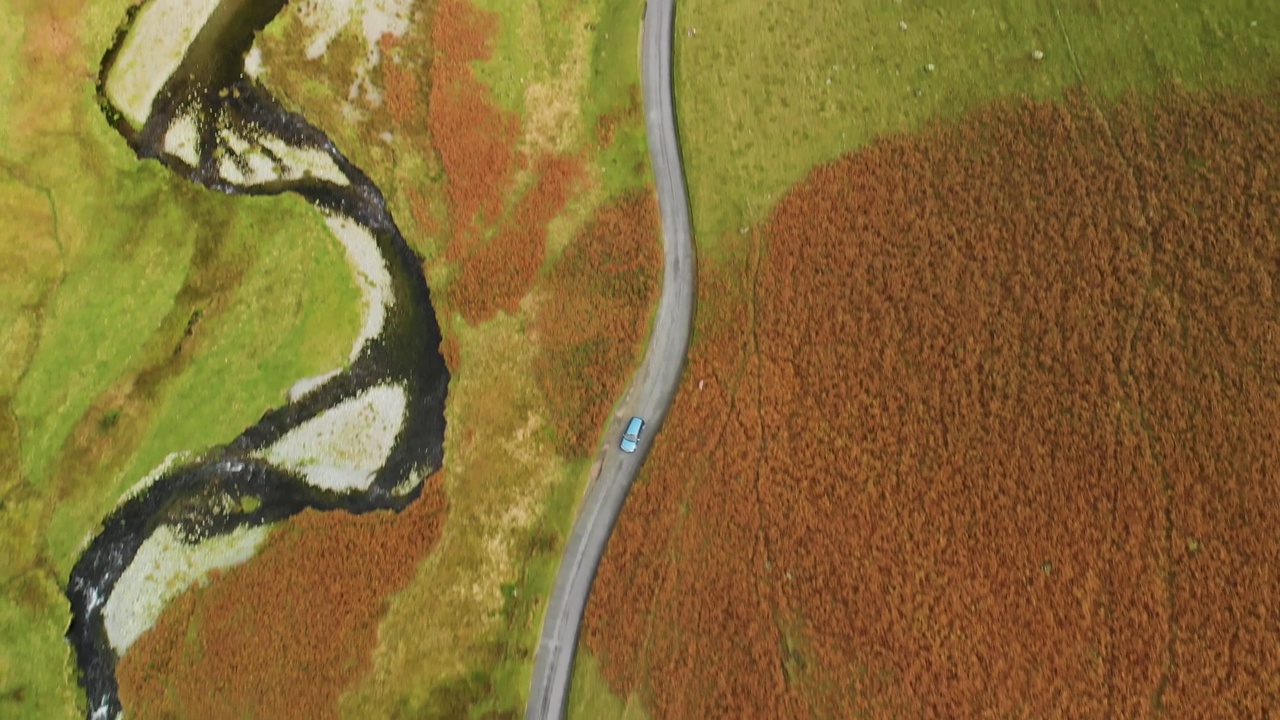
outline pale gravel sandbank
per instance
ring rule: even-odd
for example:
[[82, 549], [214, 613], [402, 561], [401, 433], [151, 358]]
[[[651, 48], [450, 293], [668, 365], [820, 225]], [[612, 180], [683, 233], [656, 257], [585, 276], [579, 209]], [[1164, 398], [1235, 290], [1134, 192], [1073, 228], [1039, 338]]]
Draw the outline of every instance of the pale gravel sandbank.
[[170, 125], [165, 135], [164, 142], [164, 151], [182, 160], [190, 167], [196, 167], [199, 163], [200, 156], [199, 139], [199, 131], [194, 109], [186, 108], [181, 113]]
[[140, 547], [134, 559], [123, 572], [103, 609], [103, 616], [109, 642], [118, 655], [123, 655], [136, 639], [152, 627], [168, 603], [213, 570], [235, 566], [250, 559], [269, 533], [269, 525], [250, 528], [240, 528], [226, 535], [214, 537], [197, 545], [187, 544], [168, 526], [161, 526]]
[[273, 135], [264, 135], [260, 140], [261, 144], [281, 159], [293, 175], [290, 179], [297, 179], [308, 175], [340, 186], [349, 186], [349, 180], [337, 165], [329, 153], [319, 148], [303, 147], [296, 147]]
[[321, 386], [329, 380], [341, 373], [341, 369], [335, 369], [328, 372], [299, 380], [290, 387], [287, 393], [287, 401], [292, 403], [297, 401], [313, 390]]
[[361, 291], [365, 310], [363, 326], [350, 355], [352, 362], [358, 357], [366, 344], [380, 333], [385, 322], [387, 312], [394, 300], [389, 271], [375, 240], [369, 231], [357, 222], [340, 214], [327, 214], [326, 221], [331, 231], [343, 245], [349, 262]]
[[399, 385], [387, 384], [373, 387], [319, 415], [289, 432], [264, 452], [263, 457], [274, 465], [299, 471], [314, 486], [334, 491], [367, 490], [389, 454], [402, 427], [407, 400], [404, 389]]
[[163, 86], [182, 61], [188, 48], [219, 4], [221, 0], [152, 0], [139, 13], [122, 46], [105, 84], [105, 93], [120, 112], [136, 126], [142, 126], [150, 114], [153, 101]]
[[298, 5], [297, 12], [303, 23], [311, 32], [306, 45], [306, 58], [313, 60], [323, 55], [330, 43], [344, 27], [356, 20], [360, 22], [361, 32], [366, 42], [369, 66], [375, 65], [380, 60], [378, 42], [385, 33], [398, 37], [407, 32], [415, 0], [348, 0], [344, 3], [331, 0], [302, 0]]
[[255, 44], [250, 49], [245, 57], [244, 66], [245, 75], [250, 78], [256, 80], [262, 73], [264, 69], [261, 49]]
[[[312, 177], [345, 187], [351, 183], [327, 151], [317, 148], [292, 146], [280, 138], [265, 132], [251, 140], [244, 137], [223, 122], [218, 134], [220, 144], [231, 153], [224, 154], [219, 163], [219, 172], [223, 179], [241, 187], [248, 187], [277, 181], [294, 181]], [[237, 162], [237, 158], [247, 166], [242, 168]], [[276, 157], [268, 156], [267, 150]]]

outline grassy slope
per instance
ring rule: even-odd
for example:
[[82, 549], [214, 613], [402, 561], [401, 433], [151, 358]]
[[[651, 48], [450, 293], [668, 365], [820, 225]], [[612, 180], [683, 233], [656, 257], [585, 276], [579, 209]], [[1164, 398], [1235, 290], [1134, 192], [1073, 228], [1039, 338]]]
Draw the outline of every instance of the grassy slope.
[[[79, 3], [31, 1], [4, 5], [0, 53], [0, 205], [9, 210], [0, 238], [0, 365], [0, 521], [6, 529], [0, 543], [0, 716], [69, 717], [79, 715], [69, 650], [61, 638], [68, 616], [61, 590], [79, 544], [125, 489], [172, 450], [196, 450], [231, 437], [280, 400], [293, 380], [342, 364], [358, 326], [358, 297], [339, 248], [312, 211], [297, 199], [237, 199], [189, 187], [154, 162], [140, 163], [102, 119], [92, 92], [97, 63], [128, 3], [117, 0]], [[202, 313], [184, 342], [184, 332], [196, 311]]]
[[784, 191], [812, 167], [888, 133], [912, 131], [935, 118], [953, 117], [1003, 95], [1026, 94], [1038, 99], [1059, 97], [1065, 87], [1082, 82], [1102, 98], [1133, 88], [1146, 92], [1171, 79], [1194, 85], [1209, 82], [1243, 82], [1280, 63], [1280, 15], [1275, 4], [1256, 0], [1201, 0], [1174, 4], [1152, 0], [1126, 3], [1092, 0], [1018, 2], [1014, 0], [930, 0], [896, 3], [813, 0], [767, 3], [680, 0], [677, 21], [677, 100], [697, 238], [704, 250], [716, 246], [726, 233], [759, 221]]

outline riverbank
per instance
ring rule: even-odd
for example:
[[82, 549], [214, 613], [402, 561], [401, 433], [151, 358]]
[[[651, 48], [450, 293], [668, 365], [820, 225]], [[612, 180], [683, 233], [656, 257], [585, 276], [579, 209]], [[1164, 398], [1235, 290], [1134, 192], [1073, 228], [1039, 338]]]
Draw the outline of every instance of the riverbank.
[[[0, 684], [0, 714], [39, 718], [75, 718], [84, 713], [64, 632], [71, 615], [61, 591], [81, 542], [123, 493], [175, 449], [200, 447], [232, 437], [280, 399], [293, 381], [342, 364], [358, 328], [358, 293], [343, 263], [342, 250], [311, 210], [297, 198], [232, 198], [192, 188], [155, 163], [140, 163], [104, 120], [94, 95], [98, 63], [129, 3], [99, 0], [90, 3], [20, 2], [5, 7], [4, 66], [24, 83], [0, 82], [0, 191], [10, 219], [0, 250], [15, 261], [0, 264], [0, 335], [0, 473], [4, 559], [0, 566], [0, 654], [7, 660]], [[299, 308], [293, 315], [262, 313], [262, 307]]]

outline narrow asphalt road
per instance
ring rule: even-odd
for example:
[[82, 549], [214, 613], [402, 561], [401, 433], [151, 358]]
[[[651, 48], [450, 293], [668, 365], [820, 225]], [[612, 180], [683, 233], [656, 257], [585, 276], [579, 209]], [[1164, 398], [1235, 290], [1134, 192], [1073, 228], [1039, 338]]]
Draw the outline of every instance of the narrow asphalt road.
[[[664, 259], [662, 291], [645, 356], [611, 423], [569, 538], [547, 608], [535, 663], [525, 720], [563, 720], [567, 710], [573, 664], [582, 616], [596, 571], [623, 503], [677, 392], [690, 339], [694, 306], [695, 262], [689, 207], [676, 129], [672, 73], [674, 0], [648, 0], [641, 40], [641, 71], [647, 134], [661, 216]], [[631, 455], [619, 451], [618, 444], [625, 422], [635, 414], [647, 422], [638, 450]]]

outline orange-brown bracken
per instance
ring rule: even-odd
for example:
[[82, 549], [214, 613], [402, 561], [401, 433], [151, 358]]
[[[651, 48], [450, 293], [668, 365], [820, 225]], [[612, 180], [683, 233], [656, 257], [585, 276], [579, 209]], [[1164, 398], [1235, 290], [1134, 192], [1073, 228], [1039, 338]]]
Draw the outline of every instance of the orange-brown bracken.
[[515, 142], [519, 128], [518, 116], [492, 105], [486, 85], [474, 76], [470, 63], [488, 59], [492, 52], [490, 40], [497, 28], [498, 17], [495, 13], [482, 11], [464, 0], [439, 0], [433, 13], [432, 34], [433, 60], [431, 65], [428, 107], [429, 130], [447, 178], [446, 192], [455, 235], [450, 251], [452, 258], [465, 256], [479, 240], [482, 226], [499, 220], [510, 173], [516, 167]]
[[190, 590], [166, 608], [159, 621], [132, 646], [120, 662], [117, 673], [123, 707], [130, 717], [229, 720], [249, 717], [308, 720], [338, 717], [337, 699], [346, 687], [368, 670], [386, 598], [411, 580], [417, 566], [438, 540], [448, 507], [439, 472], [427, 481], [421, 496], [400, 514], [382, 511], [360, 515], [307, 510], [273, 531], [264, 547], [252, 561], [214, 576], [205, 587]]
[[462, 262], [458, 276], [448, 292], [449, 307], [457, 310], [469, 323], [479, 323], [501, 310], [514, 314], [520, 301], [529, 291], [546, 255], [547, 224], [562, 210], [583, 177], [583, 164], [574, 157], [543, 154], [538, 160], [535, 184], [519, 199], [511, 216], [498, 225], [493, 237], [475, 249]]
[[642, 337], [659, 288], [662, 259], [656, 201], [650, 188], [628, 194], [602, 207], [557, 260], [546, 278], [547, 293], [538, 307], [532, 334], [538, 346], [533, 375], [543, 393], [558, 454], [575, 459], [591, 452], [600, 427], [605, 423], [611, 406], [628, 381], [628, 371], [638, 363]]
[[757, 235], [724, 237], [722, 259], [701, 261], [697, 333], [680, 396], [619, 521], [591, 595], [584, 638], [616, 691], [641, 693], [655, 718], [958, 717], [1258, 717], [1277, 711], [1280, 677], [1280, 278], [1280, 87], [1250, 96], [1168, 89], [1159, 99], [1100, 106], [1078, 91], [1059, 103], [1006, 102], [914, 137], [888, 139], [812, 171], [781, 201]]

